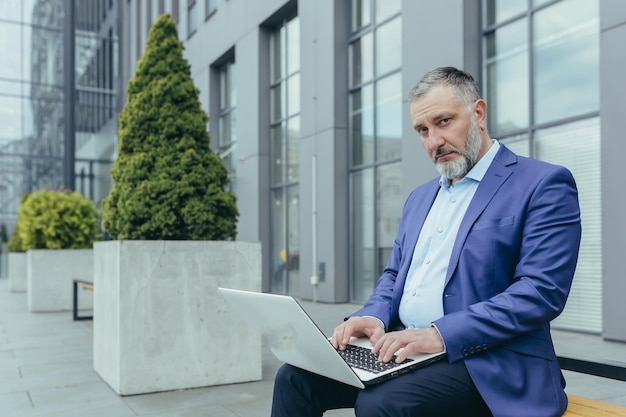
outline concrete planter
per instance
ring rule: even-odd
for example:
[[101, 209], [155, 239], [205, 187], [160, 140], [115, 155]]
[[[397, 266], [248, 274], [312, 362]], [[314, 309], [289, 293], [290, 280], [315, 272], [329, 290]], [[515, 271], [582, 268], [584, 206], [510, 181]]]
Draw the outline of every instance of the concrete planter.
[[27, 256], [25, 252], [10, 252], [8, 255], [8, 289], [12, 292], [25, 292], [27, 288], [27, 267], [26, 260]]
[[261, 290], [261, 243], [202, 241], [109, 241], [95, 243], [94, 251], [94, 369], [119, 395], [129, 395], [260, 380], [262, 376], [262, 355], [260, 330], [249, 327], [231, 312], [217, 291], [218, 286], [257, 291]]
[[[93, 276], [93, 249], [64, 249], [60, 250], [44, 249], [28, 250], [26, 254], [27, 272], [27, 303], [31, 312], [48, 312], [71, 311], [73, 304], [73, 279], [78, 279], [91, 281]], [[79, 309], [93, 309], [93, 294], [87, 293], [80, 297]]]

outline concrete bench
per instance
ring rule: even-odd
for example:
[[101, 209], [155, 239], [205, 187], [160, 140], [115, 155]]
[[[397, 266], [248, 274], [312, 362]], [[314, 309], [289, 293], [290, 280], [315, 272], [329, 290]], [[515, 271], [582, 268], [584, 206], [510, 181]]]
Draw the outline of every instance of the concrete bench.
[[[626, 408], [600, 401], [586, 398], [574, 395], [568, 394], [569, 405], [563, 417], [626, 417]], [[605, 363], [573, 358], [559, 356], [558, 358], [561, 368], [566, 370], [623, 381], [626, 381], [626, 368], [617, 364]]]
[[80, 283], [83, 290], [93, 291], [94, 289], [93, 283], [85, 280], [73, 279], [73, 321], [85, 320], [89, 320], [93, 319], [93, 316], [79, 316], [78, 311], [78, 295], [79, 293], [78, 288]]

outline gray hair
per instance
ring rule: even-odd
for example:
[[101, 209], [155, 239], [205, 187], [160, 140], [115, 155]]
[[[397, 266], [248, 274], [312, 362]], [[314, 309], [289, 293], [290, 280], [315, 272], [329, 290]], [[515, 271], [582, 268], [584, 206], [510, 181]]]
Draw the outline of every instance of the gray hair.
[[468, 73], [453, 67], [440, 67], [426, 73], [419, 82], [412, 87], [408, 96], [409, 103], [413, 103], [427, 93], [433, 87], [439, 85], [451, 86], [454, 90], [455, 95], [469, 110], [475, 101], [481, 98], [478, 86], [474, 78]]

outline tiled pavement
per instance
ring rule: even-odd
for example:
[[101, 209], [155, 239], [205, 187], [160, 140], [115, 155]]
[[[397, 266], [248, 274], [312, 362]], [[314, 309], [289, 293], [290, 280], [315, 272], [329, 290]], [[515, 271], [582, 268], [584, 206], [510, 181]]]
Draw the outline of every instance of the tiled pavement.
[[[256, 382], [120, 397], [92, 370], [92, 321], [72, 321], [71, 312], [55, 313], [30, 313], [27, 308], [25, 293], [9, 293], [6, 279], [0, 279], [0, 417], [133, 417], [137, 416], [164, 417], [259, 417], [269, 415], [273, 378], [280, 364], [269, 351], [265, 343], [263, 349], [263, 381]], [[615, 343], [604, 341], [597, 336], [558, 331], [553, 331], [558, 354], [626, 363], [626, 343]], [[626, 382], [622, 382], [565, 371], [569, 392], [575, 394], [626, 406]], [[327, 335], [344, 315], [355, 310], [359, 306], [348, 304], [323, 304], [304, 301], [302, 305]], [[325, 415], [336, 417], [353, 416], [352, 410], [336, 410]]]

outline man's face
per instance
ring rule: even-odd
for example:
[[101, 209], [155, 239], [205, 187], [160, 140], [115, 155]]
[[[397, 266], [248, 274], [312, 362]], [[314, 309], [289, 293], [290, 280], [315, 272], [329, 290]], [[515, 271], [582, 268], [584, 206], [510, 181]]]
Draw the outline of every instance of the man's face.
[[452, 88], [445, 86], [435, 86], [423, 96], [412, 103], [410, 108], [413, 125], [418, 134], [425, 149], [435, 164], [440, 173], [446, 177], [455, 180], [464, 177], [486, 151], [490, 142], [484, 131], [484, 125], [486, 105], [482, 99], [473, 104], [473, 112], [470, 114], [464, 104], [455, 96]]

